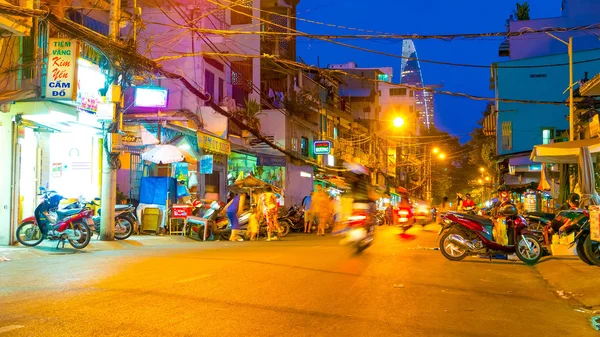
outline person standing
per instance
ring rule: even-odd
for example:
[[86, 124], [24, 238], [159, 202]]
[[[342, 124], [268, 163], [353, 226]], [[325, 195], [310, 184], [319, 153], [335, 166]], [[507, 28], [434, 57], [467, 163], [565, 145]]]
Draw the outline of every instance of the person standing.
[[313, 196], [311, 204], [311, 212], [317, 220], [317, 236], [324, 235], [325, 227], [327, 221], [327, 217], [329, 213], [329, 206], [330, 202], [329, 198], [322, 189], [322, 186], [316, 185], [316, 190]]
[[238, 219], [242, 212], [245, 202], [245, 194], [235, 194], [235, 195], [227, 205], [226, 205], [224, 210], [231, 225], [232, 231], [229, 241], [243, 241], [243, 239], [238, 237], [240, 229], [240, 225]]
[[314, 217], [312, 211], [311, 212], [312, 199], [314, 192], [310, 192], [312, 193], [310, 194], [303, 199], [304, 221], [304, 233], [310, 233]]
[[[261, 201], [262, 213], [266, 221], [267, 225], [267, 230], [268, 236], [267, 241], [278, 240], [280, 235], [280, 230], [277, 219], [278, 213], [278, 204], [276, 196], [273, 192], [271, 187], [269, 187], [266, 192], [261, 195]], [[278, 235], [272, 238], [273, 231], [277, 231]]]
[[259, 224], [259, 220], [260, 216], [258, 208], [252, 208], [252, 212], [249, 219], [248, 230], [250, 233], [250, 241], [254, 241], [257, 239], [260, 225]]

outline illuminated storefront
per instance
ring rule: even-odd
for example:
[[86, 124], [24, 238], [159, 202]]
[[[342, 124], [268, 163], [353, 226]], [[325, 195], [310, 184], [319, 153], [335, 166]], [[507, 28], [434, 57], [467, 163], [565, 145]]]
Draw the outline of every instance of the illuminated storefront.
[[267, 183], [280, 188], [285, 189], [286, 169], [286, 164], [285, 157], [263, 156], [259, 155], [242, 153], [236, 152], [232, 152], [228, 161], [228, 183], [229, 185], [242, 178], [250, 174]]

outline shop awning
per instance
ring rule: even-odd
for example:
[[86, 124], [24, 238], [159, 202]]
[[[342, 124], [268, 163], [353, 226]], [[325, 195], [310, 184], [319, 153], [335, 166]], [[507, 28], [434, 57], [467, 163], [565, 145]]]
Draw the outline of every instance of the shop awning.
[[519, 156], [517, 157], [509, 158], [509, 165], [512, 166], [521, 166], [534, 165], [538, 164], [539, 166], [539, 163], [535, 162], [530, 159], [530, 154], [526, 154], [526, 155]]
[[588, 147], [593, 160], [595, 161], [597, 156], [600, 151], [600, 138], [596, 138], [594, 139], [590, 139], [541, 145], [536, 145], [531, 153], [530, 158], [532, 161], [542, 163], [577, 163], [581, 147]]
[[32, 90], [10, 90], [8, 91], [0, 92], [0, 105], [3, 104], [11, 103], [15, 101], [21, 100], [29, 98], [33, 98], [37, 96], [37, 95], [36, 91]]

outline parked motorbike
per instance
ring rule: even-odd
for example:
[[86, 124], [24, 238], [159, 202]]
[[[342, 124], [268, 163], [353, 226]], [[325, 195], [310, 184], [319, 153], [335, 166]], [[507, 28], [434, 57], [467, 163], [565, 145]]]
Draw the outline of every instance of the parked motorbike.
[[515, 253], [520, 260], [529, 265], [537, 263], [543, 255], [543, 247], [534, 234], [527, 229], [527, 222], [522, 216], [518, 215], [516, 208], [512, 205], [507, 205], [501, 209], [500, 214], [507, 218], [508, 245], [502, 245], [496, 242], [492, 235], [493, 222], [489, 219], [475, 215], [452, 212], [448, 212], [442, 215], [443, 220], [442, 227], [439, 233], [440, 239], [440, 250], [444, 257], [453, 261], [460, 261], [470, 255], [487, 255], [491, 256], [499, 254], [510, 254]]
[[94, 212], [88, 208], [61, 210], [56, 210], [63, 197], [57, 194], [53, 191], [48, 191], [44, 188], [40, 188], [41, 194], [43, 198], [42, 202], [35, 208], [34, 215], [26, 218], [21, 221], [16, 231], [16, 235], [17, 239], [22, 245], [32, 247], [40, 244], [45, 239], [58, 241], [56, 248], [57, 250], [62, 242], [62, 249], [67, 241], [76, 249], [83, 249], [89, 244], [92, 233], [89, 225], [93, 223], [92, 217]]
[[293, 205], [287, 212], [286, 214], [278, 218], [279, 223], [285, 222], [289, 224], [290, 230], [298, 232], [303, 231], [304, 227], [304, 219], [305, 211], [297, 205]]
[[[129, 238], [138, 227], [138, 221], [135, 212], [135, 207], [130, 204], [128, 205], [115, 205], [115, 225], [114, 236], [116, 240], [123, 240]], [[77, 209], [85, 207], [100, 206], [96, 200], [89, 202], [84, 201], [81, 199], [78, 201], [70, 204], [64, 207], [64, 209]], [[93, 222], [90, 226], [91, 230], [98, 235], [100, 234], [100, 227], [101, 219], [100, 221], [101, 209], [98, 210], [98, 215], [92, 217]]]

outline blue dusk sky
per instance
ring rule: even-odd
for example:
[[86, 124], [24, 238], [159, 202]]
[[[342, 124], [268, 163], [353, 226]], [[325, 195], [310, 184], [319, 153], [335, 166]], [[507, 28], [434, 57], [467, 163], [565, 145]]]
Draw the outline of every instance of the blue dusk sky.
[[[426, 0], [420, 1], [392, 0], [372, 2], [360, 0], [301, 0], [298, 9], [298, 17], [342, 26], [367, 29], [381, 32], [403, 34], [414, 33], [423, 35], [492, 32], [505, 31], [505, 22], [516, 6], [517, 1], [509, 0], [486, 1], [482, 0]], [[503, 38], [485, 38], [487, 39], [445, 41], [437, 40], [415, 40], [416, 49], [420, 59], [472, 64], [489, 65], [494, 62], [508, 59], [498, 57], [498, 49]], [[320, 66], [336, 63], [356, 62], [359, 67], [371, 67], [392, 66], [395, 70], [393, 81], [399, 83], [400, 59], [351, 49], [324, 41], [298, 38], [297, 53], [307, 64], [316, 65], [318, 56]], [[445, 90], [481, 96], [493, 97], [493, 91], [489, 90], [489, 68], [466, 68], [420, 62], [425, 84], [443, 84]], [[464, 142], [469, 139], [469, 133], [478, 123], [487, 102], [436, 94], [435, 103], [435, 123], [438, 128], [457, 136]], [[561, 0], [529, 0], [531, 19], [560, 16]], [[340, 42], [400, 55], [402, 46], [402, 40], [379, 40], [375, 41], [347, 39]], [[303, 32], [315, 34], [357, 34], [361, 32], [298, 21], [297, 28]]]

